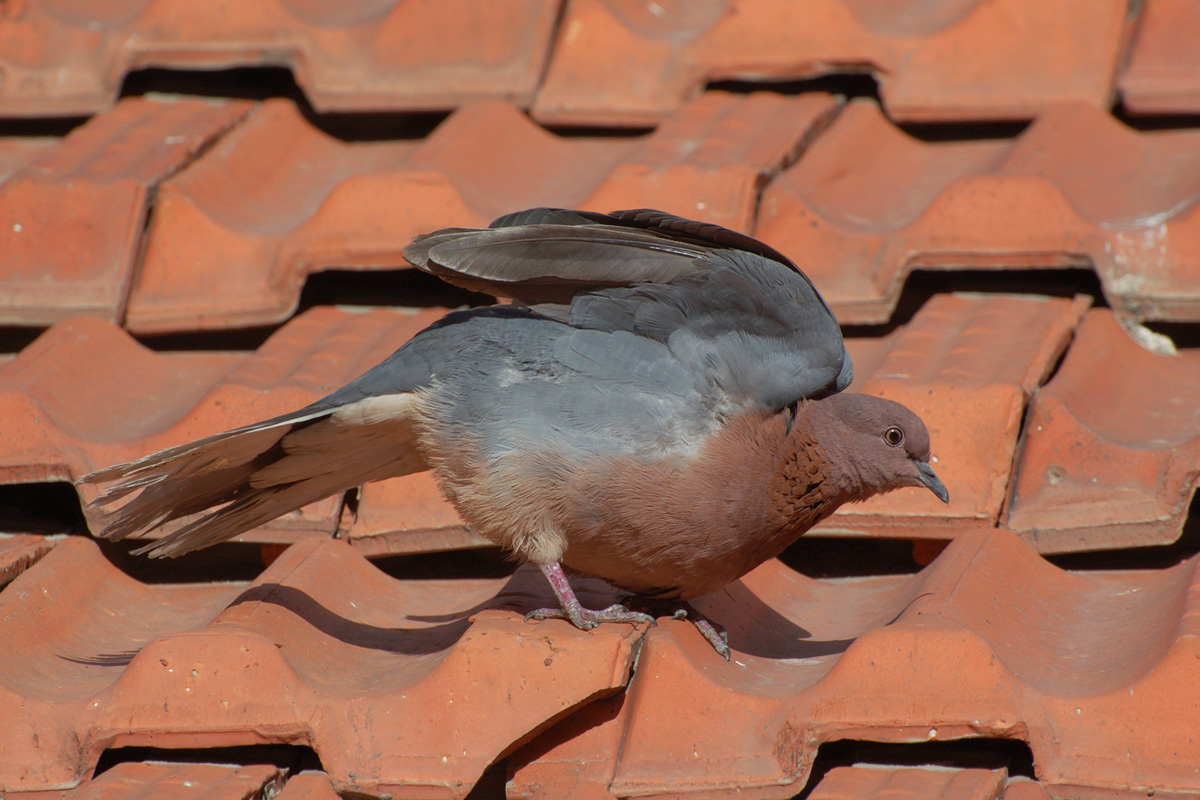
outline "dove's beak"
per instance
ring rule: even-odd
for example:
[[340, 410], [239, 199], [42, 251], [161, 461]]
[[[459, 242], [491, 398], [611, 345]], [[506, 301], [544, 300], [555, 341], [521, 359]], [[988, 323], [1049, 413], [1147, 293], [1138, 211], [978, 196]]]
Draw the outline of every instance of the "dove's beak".
[[930, 465], [925, 461], [913, 460], [919, 474], [918, 480], [943, 502], [948, 504], [949, 500], [948, 492], [945, 486], [933, 471]]

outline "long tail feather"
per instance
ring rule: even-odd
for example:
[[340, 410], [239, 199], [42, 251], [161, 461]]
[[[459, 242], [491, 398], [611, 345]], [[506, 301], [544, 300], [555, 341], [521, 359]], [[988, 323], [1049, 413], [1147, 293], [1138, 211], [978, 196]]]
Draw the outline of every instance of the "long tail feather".
[[117, 465], [86, 475], [81, 483], [115, 483], [87, 507], [104, 525], [98, 536], [113, 540], [144, 535], [173, 521], [209, 512], [137, 551], [156, 556], [175, 556], [223, 541], [312, 502], [370, 481], [428, 469], [415, 444], [415, 435], [403, 403], [393, 404], [399, 413], [385, 418], [371, 417], [350, 406], [306, 410], [164, 450], [133, 462]]

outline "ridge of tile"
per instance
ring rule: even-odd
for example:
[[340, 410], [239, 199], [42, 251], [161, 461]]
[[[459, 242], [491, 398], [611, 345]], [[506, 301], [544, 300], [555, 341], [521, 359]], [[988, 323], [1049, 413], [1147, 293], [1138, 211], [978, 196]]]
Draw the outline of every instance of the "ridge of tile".
[[62, 141], [61, 137], [45, 136], [31, 136], [29, 137], [0, 137], [0, 182], [7, 180], [9, 176], [37, 158], [42, 151], [54, 147]]
[[0, 111], [7, 116], [62, 116], [97, 112], [114, 101], [125, 72], [142, 68], [215, 69], [255, 64], [288, 67], [314, 107], [321, 112], [444, 109], [479, 97], [503, 97], [527, 105], [532, 99], [544, 67], [558, 12], [558, 0], [518, 0], [491, 9], [466, 0], [402, 3], [354, 0], [330, 6], [299, 0], [266, 0], [218, 14], [184, 0], [120, 0], [100, 7], [63, 3], [35, 3], [0, 21], [0, 71], [6, 76], [0, 89]]
[[[266, 744], [306, 744], [316, 751], [337, 792], [463, 797], [498, 755], [524, 742], [578, 705], [618, 691], [626, 682], [639, 632], [625, 625], [584, 633], [563, 622], [526, 623], [515, 610], [549, 602], [549, 590], [535, 569], [524, 569], [511, 579], [397, 581], [381, 573], [343, 542], [307, 541], [289, 548], [250, 586], [149, 586], [116, 576], [91, 541], [71, 538], [0, 593], [0, 626], [7, 628], [1, 647], [11, 649], [0, 684], [0, 710], [9, 721], [10, 757], [0, 763], [0, 787], [9, 791], [77, 786], [106, 748], [137, 746], [200, 748]], [[57, 673], [104, 670], [100, 680], [61, 680]], [[145, 610], [166, 630], [150, 632]], [[436, 727], [412, 725], [412, 719], [439, 719]], [[478, 724], [484, 708], [491, 724]]]
[[328, 775], [322, 772], [310, 771], [303, 771], [296, 775], [289, 777], [282, 789], [272, 800], [339, 800], [339, 796], [334, 790]]
[[93, 779], [77, 787], [49, 795], [45, 792], [5, 792], [6, 800], [50, 800], [51, 796], [60, 800], [115, 800], [153, 797], [157, 800], [198, 800], [202, 798], [217, 800], [248, 800], [252, 798], [283, 796], [274, 794], [285, 781], [285, 771], [273, 765], [240, 765], [200, 763], [125, 762], [117, 764]]
[[856, 765], [849, 767], [838, 767], [829, 771], [813, 789], [809, 796], [813, 800], [882, 800], [886, 798], [944, 798], [948, 800], [1000, 800], [1005, 797], [1007, 773], [1002, 769], [959, 769], [944, 767], [904, 767]]
[[45, 325], [75, 314], [90, 313], [115, 322], [121, 318], [138, 256], [138, 249], [155, 188], [246, 115], [253, 105], [244, 101], [126, 98], [58, 140], [14, 143], [22, 153], [9, 153], [0, 192], [0, 324]]
[[[844, 507], [812, 530], [812, 534], [886, 536], [927, 539], [957, 537], [970, 530], [995, 527], [1002, 511], [1024, 413], [1029, 399], [1046, 378], [1069, 343], [1088, 306], [1088, 298], [1065, 299], [1006, 295], [943, 294], [934, 296], [906, 325], [879, 341], [847, 339], [856, 368], [854, 390], [895, 400], [911, 408], [926, 422], [931, 434], [935, 470], [950, 492], [950, 505], [943, 505], [926, 490], [904, 489]], [[864, 344], [872, 350], [866, 359], [858, 360]]]
[[1131, 47], [1128, 63], [1117, 82], [1125, 109], [1135, 114], [1195, 114], [1200, 112], [1200, 58], [1194, 45], [1200, 35], [1200, 8], [1187, 0], [1146, 0], [1141, 7], [1138, 29]]
[[0, 537], [0, 589], [7, 585], [19, 575], [46, 555], [54, 546], [54, 542], [38, 535], [26, 534], [7, 534]]
[[1134, 132], [1099, 109], [1083, 105], [1056, 106], [1045, 111], [1020, 135], [1009, 141], [919, 142], [894, 127], [872, 101], [853, 101], [808, 151], [764, 189], [755, 235], [798, 259], [844, 323], [876, 323], [888, 320], [908, 273], [914, 269], [1094, 267], [1111, 305], [1126, 315], [1145, 319], [1191, 321], [1200, 319], [1200, 209], [1195, 201], [1200, 188], [1200, 133], [1193, 131]]
[[1189, 351], [1170, 356], [1151, 353], [1134, 342], [1110, 311], [1098, 309], [1089, 312], [1056, 375], [1032, 400], [1002, 523], [1044, 551], [1053, 552], [1166, 544], [1178, 540], [1200, 480], [1200, 423], [1195, 414], [1195, 399], [1200, 393], [1200, 353]]
[[[301, 408], [369, 369], [443, 314], [444, 308], [411, 313], [380, 309], [364, 313], [319, 306], [293, 320], [268, 340], [257, 352], [244, 356], [228, 353], [153, 353], [118, 328], [95, 318], [77, 318], [54, 326], [0, 370], [0, 414], [11, 421], [0, 449], [0, 483], [74, 480], [102, 466], [138, 458], [156, 450]], [[446, 502], [435, 495], [397, 498], [383, 511], [373, 511], [376, 528], [408, 551], [427, 548], [414, 539], [423, 531], [445, 527], [442, 536], [449, 537], [462, 528]], [[319, 501], [240, 537], [244, 541], [289, 542], [312, 534], [330, 536], [338, 529], [343, 511], [341, 497]], [[416, 534], [408, 535], [403, 516], [414, 507], [422, 510]], [[82, 486], [83, 500], [90, 500], [96, 489]], [[387, 542], [374, 544], [374, 552], [389, 552]], [[85, 396], [77, 390], [84, 379], [90, 390]]]
[[[486, 100], [460, 108], [421, 142], [344, 143], [316, 131], [287, 100], [268, 101], [237, 130], [159, 190], [141, 271], [131, 296], [126, 321], [129, 329], [145, 333], [191, 328], [217, 328], [282, 321], [295, 308], [306, 274], [328, 268], [387, 269], [408, 266], [401, 251], [415, 235], [449, 225], [483, 225], [515, 208], [549, 205], [604, 210], [651, 206], [747, 231], [752, 226], [759, 191], [765, 180], [791, 161], [837, 110], [837, 100], [825, 93], [792, 99], [762, 92], [747, 96], [712, 91], [696, 99], [653, 133], [631, 138], [555, 135], [537, 125], [512, 104]], [[297, 160], [311, 166], [304, 171], [290, 168]], [[280, 158], [280, 147], [296, 154]]]
[[[770, 561], [724, 591], [695, 601], [699, 610], [730, 629], [733, 661], [721, 662], [687, 624], [667, 620], [648, 633], [633, 680], [619, 709], [590, 707], [590, 725], [569, 740], [556, 728], [514, 757], [513, 796], [539, 796], [527, 787], [584, 785], [617, 796], [724, 796], [735, 788], [765, 797], [790, 797], [806, 782], [820, 743], [845, 738], [890, 742], [938, 741], [983, 736], [1021, 739], [1030, 745], [1039, 779], [1055, 795], [1080, 790], [1115, 793], [1150, 786], [1168, 794], [1197, 790], [1197, 742], [1188, 734], [1200, 718], [1193, 664], [1200, 655], [1196, 626], [1200, 557], [1160, 572], [1073, 575], [1049, 564], [1013, 534], [1002, 530], [961, 536], [917, 576], [813, 581]], [[704, 698], [697, 703], [679, 704], [678, 697]]]
[[[630, 0], [572, 0], [568, 4], [543, 84], [533, 105], [533, 115], [544, 122], [592, 125], [649, 125], [666, 116], [707, 83], [729, 80], [797, 80], [835, 72], [873, 72], [880, 82], [880, 93], [891, 117], [906, 122], [1030, 118], [1052, 104], [1075, 101], [1108, 108], [1126, 26], [1125, 2], [1077, 0], [1050, 5], [1031, 0], [925, 2], [916, 11], [849, 0], [820, 0], [798, 6], [785, 0], [712, 0], [702, 3], [664, 2], [649, 10]], [[1039, 45], [1054, 40], [1054, 49]]]
[[0, 693], [32, 703], [81, 703], [111, 687], [137, 651], [157, 638], [181, 629], [206, 625], [243, 590], [235, 584], [147, 586], [125, 575], [100, 554], [97, 544], [85, 538], [68, 536], [32, 567], [20, 575], [0, 593], [3, 663], [0, 667]]

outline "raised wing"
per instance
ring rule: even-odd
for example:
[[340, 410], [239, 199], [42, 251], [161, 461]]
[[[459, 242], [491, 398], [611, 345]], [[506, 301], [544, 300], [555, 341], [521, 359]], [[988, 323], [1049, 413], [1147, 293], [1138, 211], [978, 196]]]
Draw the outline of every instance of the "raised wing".
[[835, 317], [810, 281], [789, 259], [761, 242], [731, 230], [650, 210], [619, 211], [609, 214], [541, 208], [506, 215], [486, 229], [449, 228], [417, 239], [404, 253], [411, 262], [460, 286], [513, 297], [539, 312], [579, 328], [629, 332], [667, 344], [679, 362], [704, 373], [734, 404], [775, 411], [799, 399], [840, 391], [850, 384], [853, 371]]

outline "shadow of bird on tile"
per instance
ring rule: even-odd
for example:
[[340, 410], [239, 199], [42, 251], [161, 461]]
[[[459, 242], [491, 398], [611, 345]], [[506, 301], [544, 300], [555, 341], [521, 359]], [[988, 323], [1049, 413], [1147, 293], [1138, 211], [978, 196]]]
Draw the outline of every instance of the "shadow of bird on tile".
[[[243, 629], [260, 627], [263, 634], [286, 647], [288, 619], [272, 612], [272, 607], [289, 613], [310, 628], [345, 645], [403, 655], [427, 655], [446, 651], [453, 647], [470, 627], [472, 617], [487, 609], [511, 611], [517, 620], [553, 599], [532, 565], [524, 565], [513, 574], [494, 597], [473, 605], [434, 614], [409, 614], [402, 617], [414, 624], [410, 627], [382, 626], [351, 619], [328, 608], [301, 588], [269, 582], [249, 587], [229, 604], [226, 610], [257, 603], [266, 611], [266, 618], [255, 608], [233, 623]], [[695, 604], [702, 612], [730, 622], [729, 629], [737, 645], [737, 653], [768, 659], [804, 659], [840, 655], [854, 639], [821, 640], [763, 600], [740, 580]], [[576, 575], [573, 584], [582, 602], [602, 607], [622, 599], [623, 592], [602, 580]], [[126, 666], [139, 654], [140, 648], [92, 655], [59, 655], [66, 661], [89, 666], [109, 667]], [[673, 635], [694, 635], [681, 626]]]

